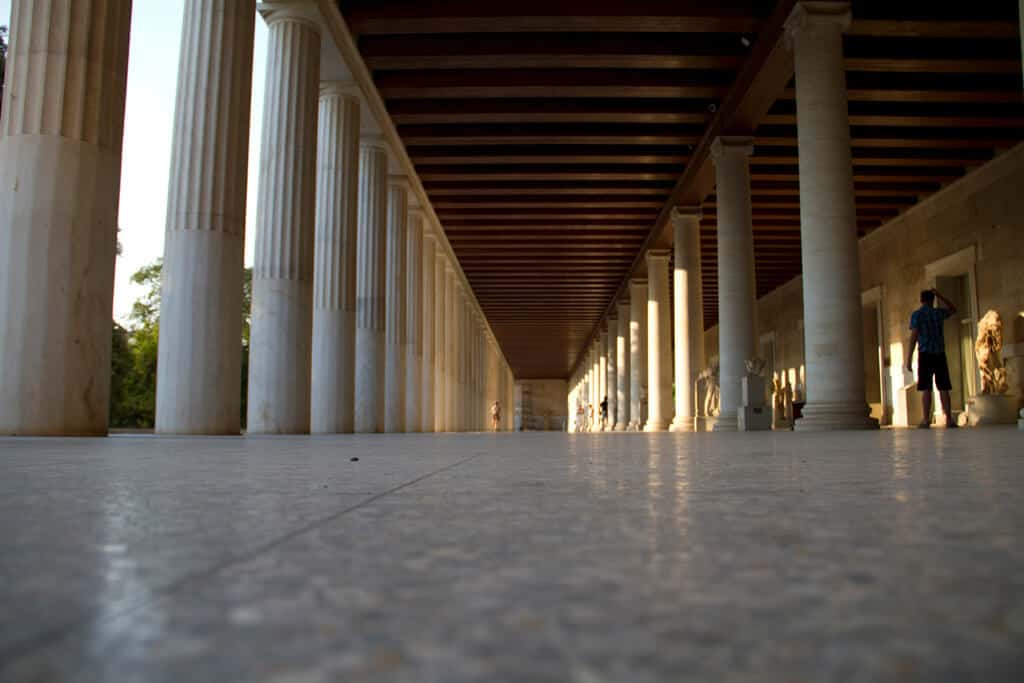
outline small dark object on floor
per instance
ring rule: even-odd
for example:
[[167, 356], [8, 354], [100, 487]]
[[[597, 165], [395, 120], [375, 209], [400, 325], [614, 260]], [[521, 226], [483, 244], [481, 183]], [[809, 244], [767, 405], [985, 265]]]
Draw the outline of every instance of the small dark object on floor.
[[357, 457], [353, 457], [349, 459], [353, 462], [359, 461], [359, 458]]

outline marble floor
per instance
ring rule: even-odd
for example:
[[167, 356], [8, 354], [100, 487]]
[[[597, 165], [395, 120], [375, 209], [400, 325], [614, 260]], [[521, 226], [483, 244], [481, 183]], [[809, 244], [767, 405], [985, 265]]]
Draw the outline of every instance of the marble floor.
[[818, 434], [510, 434], [247, 438], [0, 439], [0, 681], [108, 681], [317, 683], [331, 681], [571, 681], [1024, 681], [1024, 431], [991, 429]]

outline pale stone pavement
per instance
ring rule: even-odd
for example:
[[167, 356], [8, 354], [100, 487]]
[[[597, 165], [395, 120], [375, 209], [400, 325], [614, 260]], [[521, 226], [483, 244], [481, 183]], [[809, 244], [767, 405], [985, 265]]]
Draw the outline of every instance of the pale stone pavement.
[[1024, 431], [992, 429], [799, 434], [510, 434], [239, 438], [0, 439], [0, 681], [274, 681], [575, 681], [1020, 681], [1024, 675]]

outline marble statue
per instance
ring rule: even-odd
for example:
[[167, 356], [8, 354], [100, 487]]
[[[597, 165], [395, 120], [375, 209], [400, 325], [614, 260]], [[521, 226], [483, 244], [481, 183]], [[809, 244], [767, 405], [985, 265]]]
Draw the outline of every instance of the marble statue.
[[777, 375], [772, 378], [772, 426], [776, 429], [782, 428], [787, 425], [786, 418], [786, 404], [783, 383]]
[[748, 375], [759, 376], [763, 376], [767, 364], [766, 360], [761, 358], [755, 358], [744, 361]]
[[1003, 344], [1002, 329], [1003, 325], [999, 312], [990, 309], [980, 320], [978, 326], [978, 335], [975, 346], [975, 351], [981, 376], [981, 394], [1005, 394], [1008, 389], [1006, 369], [1003, 364], [1001, 357], [1001, 352]]
[[718, 415], [719, 411], [719, 377], [720, 369], [717, 362], [710, 367], [701, 372], [698, 379], [704, 386], [704, 415], [708, 417], [713, 417]]

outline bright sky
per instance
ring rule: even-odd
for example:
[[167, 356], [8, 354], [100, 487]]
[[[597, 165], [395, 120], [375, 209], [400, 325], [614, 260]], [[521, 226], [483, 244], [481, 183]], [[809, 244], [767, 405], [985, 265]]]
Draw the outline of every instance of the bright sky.
[[[119, 220], [122, 254], [117, 260], [114, 302], [114, 317], [120, 320], [126, 317], [140, 291], [129, 282], [130, 275], [140, 267], [162, 256], [166, 218], [166, 207], [178, 64], [184, 1], [134, 0], [133, 9], [122, 168]], [[256, 25], [246, 235], [246, 263], [250, 265], [252, 259], [258, 164], [263, 96], [263, 79], [266, 56], [267, 30], [262, 20], [257, 17]], [[0, 25], [10, 25], [11, 0], [0, 0]]]

